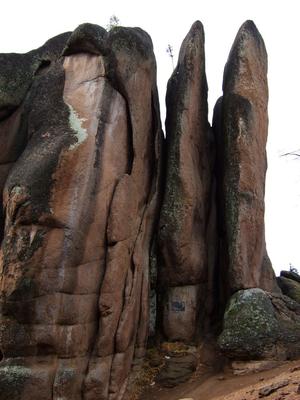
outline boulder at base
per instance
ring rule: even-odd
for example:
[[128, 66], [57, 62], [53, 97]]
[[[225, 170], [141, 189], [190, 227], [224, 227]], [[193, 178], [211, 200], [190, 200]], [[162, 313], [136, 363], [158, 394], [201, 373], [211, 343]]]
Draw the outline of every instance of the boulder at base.
[[300, 355], [300, 308], [298, 304], [284, 295], [275, 294], [271, 294], [258, 288], [237, 291], [231, 298], [224, 316], [223, 330], [218, 340], [219, 345], [224, 354], [230, 358], [241, 359], [286, 359], [295, 358]]

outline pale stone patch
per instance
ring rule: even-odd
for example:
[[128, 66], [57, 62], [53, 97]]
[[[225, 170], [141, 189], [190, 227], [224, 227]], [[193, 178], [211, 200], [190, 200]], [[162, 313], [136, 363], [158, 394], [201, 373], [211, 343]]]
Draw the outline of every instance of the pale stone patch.
[[69, 104], [67, 104], [70, 111], [69, 116], [69, 124], [71, 128], [75, 133], [77, 140], [77, 142], [73, 144], [69, 147], [70, 151], [77, 147], [83, 142], [84, 142], [87, 137], [88, 136], [87, 131], [84, 127], [83, 129], [82, 123], [86, 121], [86, 118], [80, 118], [75, 109]]

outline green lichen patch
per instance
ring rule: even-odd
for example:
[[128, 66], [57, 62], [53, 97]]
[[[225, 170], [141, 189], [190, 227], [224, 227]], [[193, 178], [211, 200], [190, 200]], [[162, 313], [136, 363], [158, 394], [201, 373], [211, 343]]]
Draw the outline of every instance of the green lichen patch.
[[78, 26], [71, 35], [63, 51], [63, 55], [68, 55], [81, 52], [85, 52], [95, 54], [101, 54], [105, 55], [107, 52], [105, 41], [107, 34], [106, 30], [100, 26], [93, 24], [89, 23], [85, 23]]
[[74, 132], [77, 140], [76, 143], [70, 145], [71, 150], [75, 148], [81, 144], [83, 142], [84, 142], [87, 137], [88, 136], [87, 131], [84, 127], [83, 129], [82, 123], [86, 120], [84, 118], [80, 118], [78, 114], [74, 108], [69, 104], [68, 103], [69, 111], [70, 111], [69, 116], [69, 123], [70, 127]]
[[148, 58], [153, 55], [153, 46], [152, 41], [150, 37], [145, 31], [140, 28], [130, 28], [126, 27], [116, 26], [108, 33], [108, 46], [115, 52], [121, 51], [127, 53], [131, 56], [132, 60], [134, 60], [133, 54], [137, 55], [138, 54], [143, 58]]
[[24, 99], [33, 82], [38, 71], [45, 61], [55, 61], [60, 57], [62, 50], [70, 34], [68, 32], [57, 36], [47, 41], [44, 45], [37, 49], [24, 54], [12, 53], [0, 54], [0, 110], [3, 114], [4, 117], [20, 105]]
[[26, 367], [19, 365], [13, 365], [9, 366], [0, 367], [0, 400], [9, 400], [16, 399], [16, 400], [21, 398], [22, 391], [28, 378], [30, 377], [30, 370]]
[[272, 303], [267, 294], [261, 289], [255, 288], [253, 289], [243, 290], [239, 291], [232, 296], [225, 312], [224, 319], [224, 324], [223, 331], [218, 340], [220, 348], [226, 353], [231, 356], [243, 358], [262, 358], [272, 347], [276, 343], [280, 336], [280, 326], [275, 314]]

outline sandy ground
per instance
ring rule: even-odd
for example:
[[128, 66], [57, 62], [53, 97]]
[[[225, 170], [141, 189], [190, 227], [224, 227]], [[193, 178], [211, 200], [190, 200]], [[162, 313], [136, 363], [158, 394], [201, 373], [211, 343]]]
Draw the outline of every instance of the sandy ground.
[[[162, 388], [155, 384], [144, 393], [141, 397], [142, 400], [221, 400], [255, 400], [260, 398], [270, 400], [300, 400], [300, 361], [290, 361], [282, 364], [282, 365], [271, 370], [240, 376], [233, 375], [232, 371], [216, 375], [203, 377], [194, 377], [188, 382], [171, 389]], [[268, 393], [271, 385], [283, 386], [277, 389], [272, 393], [262, 396], [263, 392]]]

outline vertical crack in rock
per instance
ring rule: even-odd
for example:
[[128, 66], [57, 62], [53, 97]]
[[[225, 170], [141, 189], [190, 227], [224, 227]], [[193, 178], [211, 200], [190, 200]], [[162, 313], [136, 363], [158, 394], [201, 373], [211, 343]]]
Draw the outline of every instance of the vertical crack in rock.
[[193, 340], [199, 332], [199, 328], [203, 323], [203, 313], [204, 307], [200, 305], [206, 296], [208, 273], [208, 246], [215, 246], [207, 236], [210, 204], [214, 201], [212, 194], [212, 170], [214, 162], [214, 154], [212, 144], [212, 134], [207, 118], [207, 85], [205, 71], [204, 38], [204, 31], [201, 23], [197, 21], [192, 26], [181, 47], [177, 66], [168, 83], [166, 102], [167, 106], [166, 133], [167, 143], [165, 192], [161, 211], [158, 236], [160, 281], [161, 291], [165, 293], [163, 297], [163, 309], [162, 324], [163, 332], [169, 340], [183, 340], [189, 342]]

